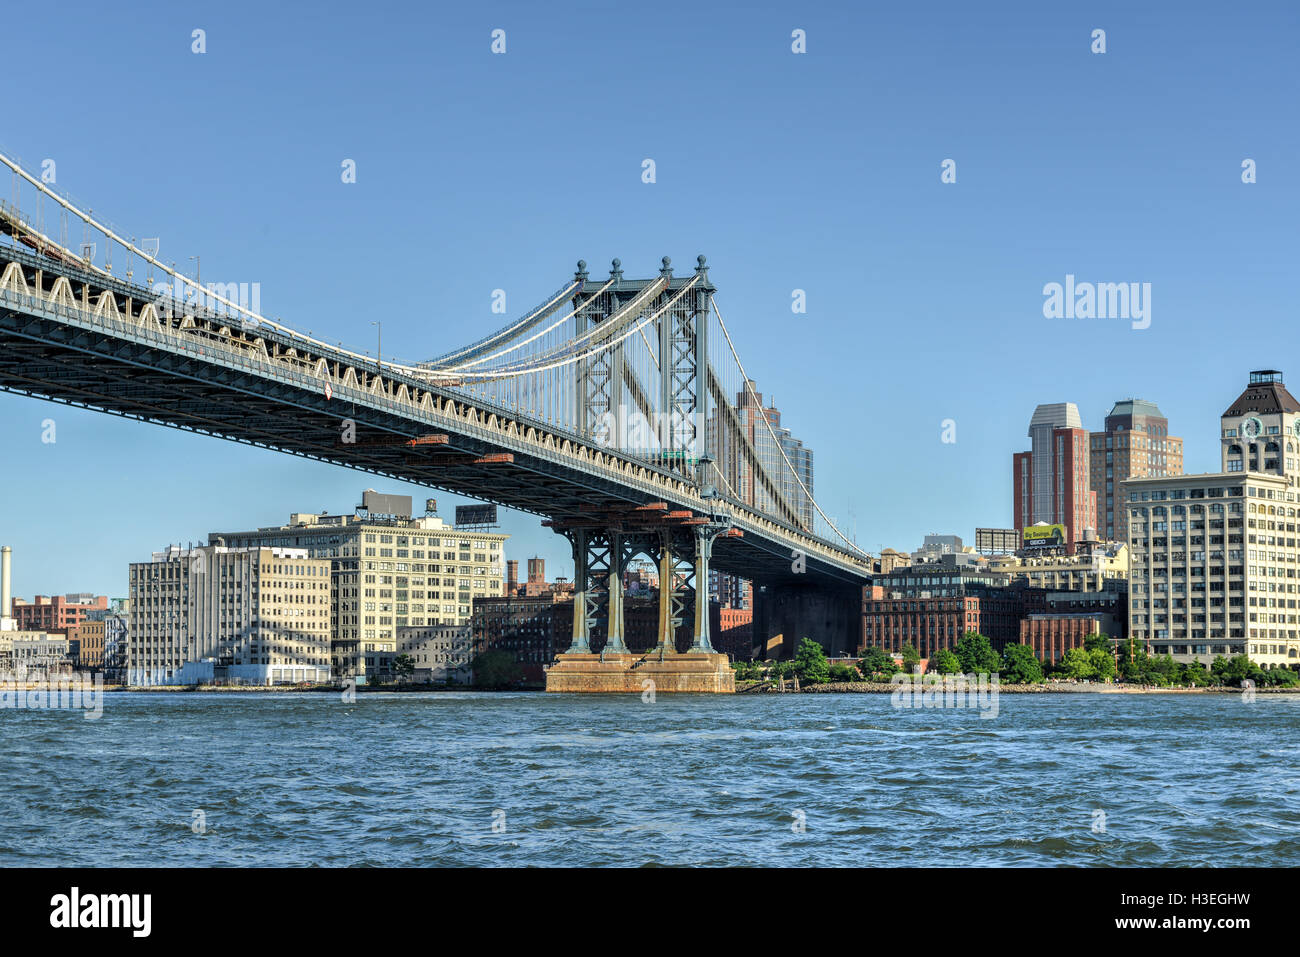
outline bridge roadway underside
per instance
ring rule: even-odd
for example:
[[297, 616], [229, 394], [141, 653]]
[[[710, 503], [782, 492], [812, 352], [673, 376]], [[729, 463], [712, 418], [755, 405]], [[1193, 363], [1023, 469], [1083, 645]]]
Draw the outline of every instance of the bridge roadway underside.
[[[327, 397], [323, 390], [309, 389], [223, 363], [0, 305], [0, 389], [280, 451], [458, 494], [557, 520], [589, 520], [594, 509], [624, 510], [664, 499], [621, 484], [614, 478], [501, 447], [479, 438], [435, 426], [447, 436], [442, 444], [407, 445], [407, 441], [431, 432], [430, 425], [382, 407]], [[805, 574], [792, 577], [790, 545], [748, 530], [742, 537], [718, 539], [713, 554], [714, 569], [767, 582], [861, 586], [864, 578], [810, 555]], [[144, 454], [139, 464], [142, 481], [185, 472], [183, 460], [149, 461]], [[343, 443], [343, 421], [355, 421], [355, 443]], [[691, 507], [668, 499], [669, 508]], [[231, 507], [238, 506], [239, 492], [234, 491]]]

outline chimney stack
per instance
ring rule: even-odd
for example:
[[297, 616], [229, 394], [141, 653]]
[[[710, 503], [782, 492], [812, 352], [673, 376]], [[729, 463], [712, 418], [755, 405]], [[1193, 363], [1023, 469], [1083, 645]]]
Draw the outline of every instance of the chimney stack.
[[512, 596], [517, 592], [518, 586], [518, 560], [507, 560], [507, 575], [506, 592], [508, 596]]
[[3, 546], [0, 550], [0, 619], [7, 619], [12, 616], [11, 603], [11, 547]]

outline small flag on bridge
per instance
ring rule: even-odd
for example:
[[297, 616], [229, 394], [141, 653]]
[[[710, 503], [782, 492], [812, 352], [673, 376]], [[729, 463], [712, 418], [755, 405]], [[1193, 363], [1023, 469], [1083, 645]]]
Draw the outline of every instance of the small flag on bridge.
[[330, 383], [326, 381], [324, 389], [324, 394], [327, 401], [332, 399], [332, 388]]

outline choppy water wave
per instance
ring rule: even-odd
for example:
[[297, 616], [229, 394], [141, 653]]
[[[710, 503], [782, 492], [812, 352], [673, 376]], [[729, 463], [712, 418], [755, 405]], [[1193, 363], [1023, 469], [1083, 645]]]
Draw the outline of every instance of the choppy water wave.
[[86, 722], [78, 712], [0, 711], [0, 865], [572, 865], [1199, 866], [1300, 864], [1300, 771], [1296, 767], [1300, 701], [1263, 695], [1249, 705], [1234, 696], [1006, 695], [994, 721], [969, 710], [898, 710], [878, 695], [659, 696], [653, 705], [629, 696], [464, 695], [362, 695], [351, 705], [332, 695], [110, 694], [102, 720]]

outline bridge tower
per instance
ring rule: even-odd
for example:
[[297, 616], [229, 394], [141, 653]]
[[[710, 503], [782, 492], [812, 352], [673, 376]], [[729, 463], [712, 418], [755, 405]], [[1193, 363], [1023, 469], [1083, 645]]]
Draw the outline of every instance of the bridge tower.
[[[654, 454], [663, 468], [690, 476], [706, 445], [708, 390], [707, 385], [709, 312], [715, 287], [710, 283], [705, 256], [699, 255], [693, 277], [675, 277], [669, 256], [663, 257], [658, 277], [641, 280], [625, 278], [619, 258], [612, 261], [608, 288], [584, 303], [583, 296], [589, 277], [585, 262], [580, 261], [574, 277], [580, 284], [572, 299], [577, 337], [588, 335], [592, 347], [607, 339], [596, 329], [653, 287], [658, 291], [644, 297], [639, 316], [661, 314], [642, 331], [656, 347], [657, 381], [641, 383], [628, 367], [621, 344], [580, 359], [575, 365], [574, 416], [578, 433], [598, 443], [624, 447], [623, 439], [633, 432], [636, 417], [643, 417], [657, 440]], [[695, 287], [678, 297], [691, 278], [695, 278]]]

